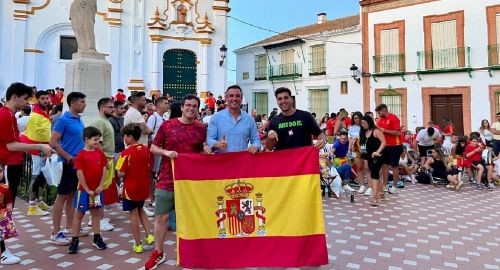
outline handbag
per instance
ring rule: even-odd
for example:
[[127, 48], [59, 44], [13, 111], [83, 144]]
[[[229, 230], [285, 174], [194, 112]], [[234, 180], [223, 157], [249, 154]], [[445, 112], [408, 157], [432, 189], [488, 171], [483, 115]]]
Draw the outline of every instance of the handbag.
[[0, 209], [0, 227], [1, 235], [3, 239], [7, 239], [18, 236], [18, 234], [16, 230], [15, 225], [12, 218], [12, 212], [7, 211], [6, 209], [2, 209], [1, 211]]
[[61, 161], [58, 161], [58, 154], [54, 154], [49, 157], [46, 160], [45, 164], [41, 169], [42, 172], [49, 186], [58, 186], [61, 180], [63, 167]]

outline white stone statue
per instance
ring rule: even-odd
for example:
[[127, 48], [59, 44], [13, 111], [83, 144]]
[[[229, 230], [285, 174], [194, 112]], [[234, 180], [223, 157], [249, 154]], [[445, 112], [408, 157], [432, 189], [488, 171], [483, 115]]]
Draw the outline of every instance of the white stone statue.
[[78, 52], [96, 52], [95, 38], [94, 29], [95, 19], [95, 15], [97, 11], [97, 5], [96, 0], [74, 0], [70, 8], [70, 18], [73, 29], [75, 33], [78, 46]]

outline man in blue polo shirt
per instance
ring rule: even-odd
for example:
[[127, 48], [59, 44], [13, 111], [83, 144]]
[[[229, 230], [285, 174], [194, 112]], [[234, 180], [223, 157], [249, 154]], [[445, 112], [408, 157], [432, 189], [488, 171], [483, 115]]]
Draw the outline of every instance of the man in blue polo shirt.
[[82, 137], [84, 126], [79, 114], [83, 113], [86, 106], [85, 95], [79, 92], [72, 92], [67, 97], [67, 103], [70, 110], [64, 113], [55, 124], [49, 144], [56, 150], [60, 160], [63, 162], [63, 169], [61, 181], [57, 188], [57, 196], [52, 209], [52, 214], [53, 230], [50, 238], [50, 242], [57, 245], [69, 245], [69, 240], [65, 234], [65, 231], [61, 231], [61, 222], [63, 209], [65, 209], [66, 217], [66, 226], [71, 226], [74, 214], [73, 202], [74, 194], [77, 188], [78, 181], [73, 162], [75, 157], [84, 146], [84, 142]]
[[230, 152], [247, 151], [253, 154], [261, 149], [261, 142], [259, 138], [256, 124], [254, 118], [240, 108], [243, 96], [241, 87], [237, 85], [233, 85], [228, 87], [225, 95], [227, 108], [213, 115], [211, 118], [208, 126], [206, 143], [210, 149], [219, 152]]

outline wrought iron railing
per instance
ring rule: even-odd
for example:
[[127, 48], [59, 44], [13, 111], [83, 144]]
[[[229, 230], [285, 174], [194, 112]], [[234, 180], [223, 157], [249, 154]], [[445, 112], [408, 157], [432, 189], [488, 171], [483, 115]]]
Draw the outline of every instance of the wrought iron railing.
[[[18, 196], [26, 200], [30, 199], [29, 198], [29, 187], [32, 177], [32, 159], [30, 154], [25, 154], [25, 157], [23, 165], [23, 172], [18, 189]], [[56, 187], [46, 185], [45, 187], [40, 189], [39, 193], [45, 203], [52, 205], [55, 200], [57, 193]]]
[[427, 51], [421, 51], [417, 52], [418, 64], [417, 71], [431, 70], [444, 70], [442, 71], [457, 69], [470, 68], [470, 47], [460, 47], [462, 48], [457, 48], [439, 49]]
[[390, 54], [388, 55], [379, 55], [373, 56], [375, 71], [375, 73], [391, 73], [404, 72], [405, 70], [405, 54]]
[[302, 75], [302, 63], [298, 62], [299, 63], [292, 63], [269, 66], [268, 71], [268, 75], [270, 80], [291, 79], [299, 77], [303, 76]]
[[493, 45], [488, 45], [488, 65], [491, 66], [495, 66], [500, 65], [500, 44], [491, 44]]

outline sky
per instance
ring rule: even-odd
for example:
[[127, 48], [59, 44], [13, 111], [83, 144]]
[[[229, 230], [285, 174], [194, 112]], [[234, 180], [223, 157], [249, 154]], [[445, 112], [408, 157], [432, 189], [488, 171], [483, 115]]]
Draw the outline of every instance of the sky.
[[[357, 14], [359, 11], [359, 0], [252, 0], [231, 0], [229, 4], [231, 11], [229, 15], [239, 20], [268, 29], [280, 32], [285, 32], [294, 28], [311, 24], [316, 23], [318, 13], [326, 12], [328, 20]], [[233, 51], [244, 46], [248, 45], [274, 35], [274, 33], [252, 27], [228, 17], [228, 51], [227, 56], [228, 82], [235, 82], [236, 57]]]

